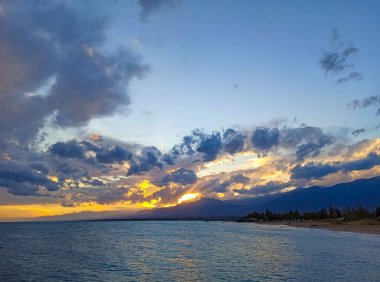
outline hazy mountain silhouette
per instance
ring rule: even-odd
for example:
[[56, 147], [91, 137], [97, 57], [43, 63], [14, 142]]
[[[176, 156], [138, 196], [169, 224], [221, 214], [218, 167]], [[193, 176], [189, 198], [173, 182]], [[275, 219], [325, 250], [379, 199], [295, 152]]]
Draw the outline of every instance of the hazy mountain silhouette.
[[286, 193], [246, 199], [222, 201], [208, 198], [204, 198], [198, 201], [185, 203], [177, 206], [165, 208], [160, 208], [143, 211], [130, 217], [138, 219], [149, 218], [156, 219], [169, 218], [219, 217], [234, 216], [241, 216], [253, 211], [263, 211], [267, 209], [274, 211], [287, 211], [291, 210], [306, 211], [318, 210], [331, 205], [339, 207], [357, 206], [360, 205], [364, 207], [372, 209], [380, 205], [380, 176], [374, 178], [357, 180], [352, 182], [338, 184], [328, 187], [320, 187], [300, 188]]

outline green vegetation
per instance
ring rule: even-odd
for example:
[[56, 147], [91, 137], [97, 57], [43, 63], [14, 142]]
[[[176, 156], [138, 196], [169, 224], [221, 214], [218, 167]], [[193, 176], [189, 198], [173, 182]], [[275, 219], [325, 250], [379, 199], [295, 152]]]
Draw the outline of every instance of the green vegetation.
[[334, 220], [351, 221], [365, 219], [380, 219], [380, 207], [378, 207], [374, 210], [370, 210], [360, 206], [354, 207], [348, 207], [343, 209], [339, 209], [336, 207], [331, 206], [328, 208], [323, 208], [318, 211], [301, 213], [298, 211], [291, 211], [280, 213], [273, 212], [269, 209], [264, 212], [253, 212], [243, 217], [238, 220], [240, 222], [270, 221], [293, 220], [327, 220], [329, 219]]

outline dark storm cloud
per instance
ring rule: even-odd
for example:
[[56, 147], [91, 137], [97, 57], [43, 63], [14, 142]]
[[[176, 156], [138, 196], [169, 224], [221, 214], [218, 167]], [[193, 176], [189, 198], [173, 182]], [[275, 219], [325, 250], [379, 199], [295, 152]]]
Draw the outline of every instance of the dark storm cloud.
[[173, 158], [182, 157], [195, 154], [196, 153], [201, 153], [204, 161], [211, 161], [216, 159], [217, 155], [221, 152], [223, 148], [223, 144], [221, 138], [221, 134], [215, 131], [210, 134], [208, 134], [203, 131], [199, 129], [195, 129], [190, 135], [183, 137], [182, 143], [179, 144], [173, 147], [170, 153], [173, 157]]
[[183, 155], [191, 155], [195, 153], [195, 151], [193, 148], [195, 142], [193, 135], [187, 135], [189, 136], [184, 136], [181, 143], [173, 147], [170, 153], [174, 158], [179, 157]]
[[64, 179], [69, 178], [77, 179], [83, 177], [88, 177], [90, 172], [90, 168], [88, 167], [84, 167], [82, 163], [80, 163], [64, 160], [65, 161], [60, 160], [56, 160], [53, 166], [55, 171], [58, 175], [60, 179]]
[[[296, 151], [296, 155], [299, 160], [309, 157], [314, 157], [318, 155], [322, 152], [322, 148], [333, 143], [334, 139], [333, 136], [327, 134], [320, 128], [308, 126], [301, 126], [303, 127], [293, 128], [286, 127], [280, 128], [258, 127], [253, 130], [250, 140], [254, 149], [261, 153], [265, 153], [272, 150], [279, 149], [290, 149]], [[191, 135], [185, 136], [180, 144], [174, 146], [168, 155], [174, 159], [189, 156], [193, 156], [200, 152], [203, 156], [203, 162], [212, 161], [216, 159], [218, 155], [224, 152], [233, 155], [243, 150], [245, 146], [245, 136], [240, 132], [230, 128], [225, 131], [222, 138], [220, 132], [215, 131], [209, 134], [199, 129], [194, 130]]]
[[297, 160], [303, 160], [307, 157], [314, 157], [318, 156], [321, 152], [321, 149], [325, 146], [331, 144], [333, 140], [330, 136], [325, 135], [321, 135], [318, 140], [314, 142], [310, 142], [303, 144], [302, 144], [297, 147], [296, 154]]
[[321, 128], [306, 126], [294, 128], [284, 127], [279, 129], [277, 128], [273, 128], [259, 127], [254, 130], [251, 139], [253, 148], [261, 152], [265, 152], [276, 149], [280, 149], [295, 150], [297, 160], [302, 160], [307, 157], [313, 157], [317, 156], [322, 152], [322, 148], [333, 143], [334, 138], [331, 135], [325, 134]]
[[135, 156], [131, 161], [130, 164], [130, 168], [128, 172], [128, 175], [137, 174], [141, 174], [145, 172], [147, 172], [155, 168], [163, 169], [163, 156], [159, 149], [153, 146], [149, 146], [151, 147], [147, 147], [143, 148], [139, 155]]
[[73, 6], [63, 1], [1, 1], [2, 11], [0, 18], [0, 35], [1, 39], [0, 54], [1, 61], [0, 70], [0, 131], [11, 134], [21, 141], [27, 143], [34, 139], [39, 129], [43, 128], [47, 117], [53, 117], [53, 121], [58, 125], [63, 127], [84, 125], [94, 118], [113, 114], [117, 109], [130, 103], [126, 88], [132, 79], [141, 77], [147, 71], [147, 66], [141, 63], [140, 59], [127, 50], [121, 48], [118, 52], [104, 54], [99, 51], [105, 41], [107, 23], [105, 19], [86, 16]]
[[372, 169], [375, 166], [380, 165], [380, 156], [374, 153], [369, 153], [365, 158], [353, 161], [345, 162], [335, 162], [327, 164], [321, 164], [314, 162], [309, 162], [304, 165], [296, 165], [291, 171], [292, 176], [290, 177], [293, 179], [314, 179], [323, 177], [327, 175], [341, 171], [343, 172], [347, 172]]
[[59, 189], [58, 185], [47, 178], [45, 173], [40, 173], [34, 169], [23, 164], [12, 161], [0, 162], [0, 186], [7, 188], [9, 193], [16, 195], [33, 195], [37, 196], [41, 195], [39, 186], [46, 188], [49, 191], [55, 191]]
[[186, 168], [181, 168], [171, 173], [164, 176], [160, 182], [160, 185], [166, 185], [171, 182], [177, 183], [182, 185], [195, 184], [197, 180], [197, 176], [193, 170], [185, 169]]
[[243, 150], [244, 146], [244, 135], [237, 131], [233, 129], [230, 128], [225, 131], [223, 135], [223, 139], [224, 151], [232, 155]]
[[84, 158], [85, 154], [85, 150], [83, 146], [81, 146], [81, 144], [75, 140], [70, 140], [72, 141], [64, 142], [58, 142], [50, 146], [49, 149], [50, 153], [61, 157], [72, 158], [77, 158], [81, 159]]
[[[332, 45], [330, 50], [323, 52], [319, 60], [319, 64], [322, 70], [327, 74], [340, 74], [346, 70], [346, 69], [353, 68], [354, 64], [351, 62], [351, 58], [355, 55], [359, 53], [359, 49], [340, 40], [339, 34], [337, 29], [332, 29]], [[352, 72], [344, 77], [338, 79], [337, 82], [338, 84], [346, 82], [352, 80], [358, 81], [363, 80], [363, 75], [358, 72]]]
[[168, 165], [175, 165], [175, 163], [172, 156], [169, 154], [164, 154], [162, 158], [163, 161]]
[[285, 127], [280, 130], [280, 146], [283, 148], [295, 148], [301, 144], [315, 142], [316, 140], [329, 138], [328, 137], [321, 128], [309, 126], [304, 126], [300, 127], [292, 128]]
[[121, 163], [127, 160], [131, 160], [132, 158], [132, 154], [127, 150], [121, 147], [121, 146], [116, 145], [106, 150], [102, 150], [100, 151], [96, 154], [96, 158], [99, 162], [106, 163]]
[[380, 165], [380, 155], [373, 153], [369, 153], [366, 158], [361, 159], [341, 164], [341, 170], [345, 172], [360, 170], [365, 170], [370, 169], [375, 166]]
[[253, 147], [261, 151], [268, 151], [279, 144], [279, 140], [280, 136], [279, 131], [277, 128], [268, 128], [260, 127], [255, 129], [252, 135], [251, 140]]
[[106, 140], [101, 143], [95, 144], [86, 140], [82, 141], [73, 140], [65, 142], [57, 142], [49, 147], [49, 152], [51, 156], [59, 157], [54, 159], [57, 172], [67, 177], [81, 177], [86, 175], [85, 170], [101, 170], [103, 174], [110, 172], [113, 168], [108, 165], [113, 164], [119, 164], [124, 162], [128, 162], [130, 166], [128, 171], [128, 175], [141, 174], [148, 172], [155, 168], [163, 168], [164, 164], [170, 165], [174, 165], [173, 158], [168, 154], [164, 154], [154, 146], [142, 148], [138, 153], [140, 146], [135, 144], [125, 144], [121, 142]]
[[335, 173], [339, 171], [339, 166], [332, 164], [333, 165], [327, 164], [319, 164], [315, 162], [308, 162], [307, 164], [303, 165], [297, 164], [291, 171], [291, 178], [294, 179], [311, 179], [320, 178], [325, 176], [329, 174]]
[[138, 0], [138, 4], [139, 4], [141, 8], [141, 12], [140, 14], [141, 20], [146, 21], [149, 17], [150, 15], [154, 13], [158, 10], [166, 8], [171, 8], [176, 6], [181, 1], [179, 0]]
[[222, 149], [223, 145], [221, 139], [220, 133], [219, 132], [215, 132], [210, 135], [205, 135], [204, 137], [199, 144], [199, 145], [196, 150], [198, 152], [203, 154], [203, 157], [204, 161], [211, 161], [215, 160], [217, 156]]

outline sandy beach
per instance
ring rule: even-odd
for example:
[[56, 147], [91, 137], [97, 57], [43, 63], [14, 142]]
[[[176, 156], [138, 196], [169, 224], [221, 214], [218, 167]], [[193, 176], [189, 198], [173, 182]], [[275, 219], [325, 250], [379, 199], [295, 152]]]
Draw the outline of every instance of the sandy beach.
[[285, 225], [291, 227], [311, 228], [324, 229], [335, 231], [339, 231], [370, 234], [380, 235], [380, 222], [373, 220], [364, 220], [362, 221], [345, 222], [337, 221], [309, 221], [291, 222], [287, 221], [265, 222], [257, 222], [257, 224], [281, 225]]

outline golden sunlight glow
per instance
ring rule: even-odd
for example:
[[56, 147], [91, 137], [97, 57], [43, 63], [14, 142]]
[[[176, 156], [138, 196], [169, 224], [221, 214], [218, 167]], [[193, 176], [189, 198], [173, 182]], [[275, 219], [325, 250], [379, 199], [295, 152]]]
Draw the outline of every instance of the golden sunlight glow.
[[365, 144], [365, 146], [356, 151], [352, 154], [353, 158], [356, 159], [364, 158], [370, 153], [375, 153], [379, 154], [380, 152], [380, 139], [375, 139]]
[[290, 172], [286, 171], [279, 170], [275, 171], [271, 171], [267, 173], [262, 175], [260, 178], [267, 181], [277, 181], [286, 182], [290, 181], [291, 176]]
[[187, 202], [194, 201], [200, 198], [201, 196], [201, 194], [199, 193], [189, 193], [182, 195], [178, 200], [178, 204], [180, 204], [184, 202]]
[[56, 184], [59, 180], [57, 176], [51, 175], [49, 175], [45, 176], [53, 182], [56, 182]]
[[225, 157], [218, 159], [214, 161], [209, 162], [203, 165], [208, 168], [218, 165], [220, 165], [226, 163], [228, 163], [232, 161], [232, 157], [228, 156], [225, 156]]
[[225, 194], [223, 193], [217, 193], [217, 196], [220, 198], [224, 198], [225, 196]]
[[87, 211], [95, 212], [116, 211], [121, 210], [130, 211], [134, 210], [134, 211], [146, 208], [150, 208], [155, 207], [149, 203], [145, 202], [146, 203], [133, 204], [126, 202], [122, 202], [111, 205], [103, 205], [93, 202], [88, 203], [83, 203], [77, 206], [71, 207], [63, 207], [60, 203], [46, 204], [30, 204], [8, 205], [0, 205], [0, 220], [24, 219], [45, 216], [54, 216], [75, 213]]
[[143, 180], [143, 181], [137, 184], [138, 189], [142, 191], [145, 198], [157, 191], [161, 189], [160, 188], [152, 183], [148, 180]]
[[224, 156], [214, 161], [208, 163], [201, 166], [197, 172], [198, 178], [206, 176], [213, 175], [220, 173], [232, 172], [236, 171], [254, 169], [261, 167], [273, 160], [272, 157], [267, 156], [259, 158], [257, 154], [252, 151], [243, 152], [233, 155], [235, 156]]

